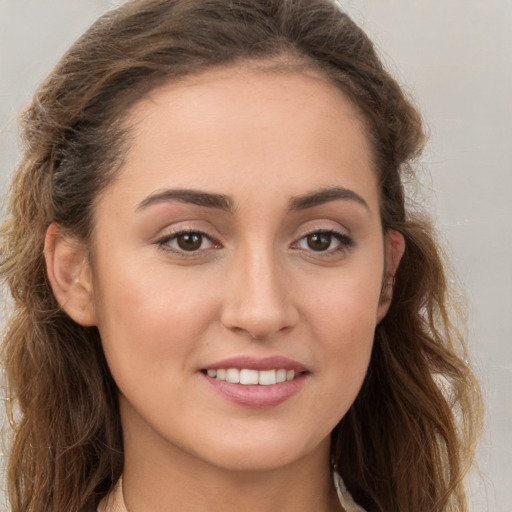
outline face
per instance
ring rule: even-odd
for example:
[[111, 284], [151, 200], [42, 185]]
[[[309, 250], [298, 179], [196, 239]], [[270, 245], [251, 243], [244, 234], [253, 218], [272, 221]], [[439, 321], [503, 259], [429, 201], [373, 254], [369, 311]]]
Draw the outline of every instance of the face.
[[100, 332], [108, 364], [118, 386], [127, 451], [135, 444], [152, 457], [174, 454], [212, 466], [233, 469], [270, 469], [328, 452], [330, 432], [348, 410], [360, 389], [370, 358], [375, 327], [387, 309], [380, 299], [385, 266], [386, 243], [379, 216], [379, 195], [370, 150], [357, 109], [338, 90], [313, 73], [280, 73], [243, 69], [208, 72], [157, 90], [133, 109], [129, 121], [132, 131], [131, 145], [120, 174], [100, 197], [95, 214], [94, 252], [91, 256], [94, 320]]

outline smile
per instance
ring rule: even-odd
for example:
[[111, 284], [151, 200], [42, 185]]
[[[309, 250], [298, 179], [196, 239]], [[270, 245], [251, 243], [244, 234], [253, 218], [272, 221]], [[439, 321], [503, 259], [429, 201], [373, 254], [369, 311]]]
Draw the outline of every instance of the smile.
[[260, 358], [248, 356], [237, 356], [219, 361], [213, 362], [200, 370], [207, 385], [220, 396], [238, 406], [260, 409], [269, 409], [280, 405], [289, 400], [303, 389], [311, 376], [311, 371], [303, 364], [295, 360], [281, 356], [275, 356]]
[[236, 384], [249, 385], [258, 385], [267, 386], [294, 380], [296, 376], [295, 370], [279, 369], [262, 370], [260, 371], [253, 369], [241, 368], [243, 369], [233, 368], [227, 369], [211, 369], [205, 370], [208, 377]]

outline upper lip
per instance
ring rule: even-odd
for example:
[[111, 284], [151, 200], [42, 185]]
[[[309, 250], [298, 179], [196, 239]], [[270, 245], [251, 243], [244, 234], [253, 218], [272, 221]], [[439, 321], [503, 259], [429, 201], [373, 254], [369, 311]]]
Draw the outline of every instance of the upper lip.
[[257, 370], [262, 371], [267, 370], [278, 369], [293, 370], [298, 373], [307, 371], [307, 368], [302, 364], [292, 359], [282, 356], [274, 356], [259, 358], [248, 356], [236, 356], [219, 361], [208, 365], [203, 368], [203, 370], [214, 369], [228, 369], [232, 368]]

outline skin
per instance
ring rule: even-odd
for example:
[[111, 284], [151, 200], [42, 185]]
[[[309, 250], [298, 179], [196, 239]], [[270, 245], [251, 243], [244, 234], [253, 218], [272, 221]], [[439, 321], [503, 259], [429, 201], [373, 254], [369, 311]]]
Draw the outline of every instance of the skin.
[[[384, 236], [379, 215], [379, 193], [369, 145], [358, 111], [340, 91], [312, 72], [274, 72], [241, 67], [207, 72], [157, 90], [133, 108], [128, 121], [132, 131], [131, 145], [119, 177], [99, 197], [96, 213], [93, 253], [52, 226], [48, 233], [45, 253], [54, 293], [71, 317], [82, 324], [98, 326], [109, 366], [119, 389], [125, 447], [124, 496], [129, 512], [159, 510], [340, 511], [332, 484], [329, 465], [329, 434], [352, 404], [362, 384], [370, 358], [375, 327], [387, 311], [389, 301], [381, 299], [383, 277], [395, 271], [403, 251], [403, 239], [396, 233]], [[221, 359], [240, 355], [258, 357], [285, 356], [303, 364], [309, 371], [299, 392], [278, 406], [260, 409], [235, 404], [213, 390], [200, 370]], [[175, 197], [168, 191], [191, 190], [226, 196], [231, 209], [199, 205]], [[342, 197], [320, 198], [319, 204], [297, 206], [301, 198], [331, 189], [352, 191]], [[180, 248], [182, 230], [201, 232], [199, 248], [187, 252]], [[311, 233], [328, 232], [322, 250], [313, 250]]]

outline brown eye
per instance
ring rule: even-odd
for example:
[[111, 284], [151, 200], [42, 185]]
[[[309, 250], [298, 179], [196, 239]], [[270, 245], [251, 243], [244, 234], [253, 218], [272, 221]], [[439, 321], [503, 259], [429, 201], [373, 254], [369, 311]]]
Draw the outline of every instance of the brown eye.
[[306, 234], [291, 246], [305, 251], [320, 253], [325, 253], [325, 256], [331, 255], [346, 250], [353, 246], [353, 240], [349, 235], [333, 230], [318, 230]]
[[214, 241], [208, 234], [200, 231], [185, 230], [183, 231], [176, 232], [157, 241], [157, 245], [164, 250], [183, 257], [188, 256], [199, 256], [204, 255], [211, 249], [219, 249], [223, 246], [218, 242]]
[[184, 233], [176, 235], [175, 239], [177, 245], [181, 250], [186, 251], [194, 251], [200, 249], [203, 243], [203, 235], [199, 233], [189, 232], [191, 233]]
[[326, 251], [331, 247], [332, 239], [332, 233], [318, 232], [307, 235], [306, 240], [308, 248], [314, 251]]

